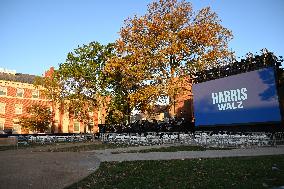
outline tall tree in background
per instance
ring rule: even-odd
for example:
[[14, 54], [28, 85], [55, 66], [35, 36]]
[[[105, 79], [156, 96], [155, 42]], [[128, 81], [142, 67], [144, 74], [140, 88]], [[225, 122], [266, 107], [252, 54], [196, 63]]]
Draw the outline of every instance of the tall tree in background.
[[[119, 123], [124, 122], [122, 123], [130, 122], [130, 115], [133, 108], [133, 104], [130, 104], [129, 95], [134, 92], [139, 88], [139, 80], [138, 76], [139, 72], [137, 72], [136, 78], [133, 73], [131, 74], [124, 72], [129, 68], [123, 66], [120, 62], [119, 54], [111, 58], [106, 65], [104, 71], [105, 80], [108, 84], [111, 89], [110, 93], [111, 95], [111, 100], [110, 105], [108, 110], [107, 123]], [[118, 115], [121, 115], [118, 119]]]
[[111, 95], [111, 100], [108, 120], [119, 121], [123, 121], [130, 120], [130, 113], [134, 108], [144, 111], [149, 111], [154, 103], [165, 100], [170, 97], [170, 103], [174, 103], [175, 97], [180, 93], [189, 90], [190, 80], [189, 76], [193, 72], [198, 71], [212, 67], [218, 64], [225, 64], [229, 62], [232, 54], [228, 49], [227, 45], [232, 36], [231, 31], [222, 26], [221, 22], [216, 13], [212, 12], [209, 7], [204, 8], [199, 11], [194, 11], [191, 4], [183, 0], [159, 0], [148, 5], [148, 9], [145, 15], [141, 16], [135, 16], [126, 20], [124, 25], [120, 31], [120, 36], [114, 45], [110, 44], [105, 46], [95, 42], [79, 47], [68, 54], [66, 62], [59, 65], [59, 68], [53, 78], [48, 85], [55, 90], [47, 90], [51, 97], [55, 99], [59, 99], [63, 102], [69, 102], [68, 106], [73, 110], [76, 117], [81, 120], [88, 120], [88, 112], [90, 108], [98, 107], [99, 101], [103, 101], [103, 97], [107, 95]]
[[61, 92], [61, 96], [63, 99], [68, 101], [68, 106], [73, 110], [75, 118], [86, 123], [90, 122], [89, 121], [89, 112], [93, 110], [98, 107], [101, 102], [103, 102], [107, 87], [103, 79], [103, 73], [102, 71], [107, 60], [112, 54], [113, 48], [111, 43], [105, 46], [100, 44], [97, 42], [92, 42], [88, 44], [79, 47], [72, 52], [68, 53], [67, 57], [66, 62], [59, 65], [58, 73], [60, 78], [59, 79], [62, 87]]
[[149, 108], [150, 105], [163, 97], [168, 97], [172, 98], [184, 89], [180, 88], [178, 84], [183, 82], [187, 79], [191, 72], [209, 68], [217, 64], [223, 64], [227, 63], [232, 55], [227, 46], [228, 42], [232, 37], [231, 31], [222, 26], [221, 22], [216, 13], [211, 11], [209, 7], [204, 8], [197, 12], [193, 11], [192, 5], [184, 0], [180, 1], [174, 0], [159, 0], [148, 5], [147, 13], [143, 16], [135, 16], [126, 20], [120, 32], [120, 37], [116, 42], [116, 48], [118, 56], [113, 57], [106, 66], [106, 71], [110, 77], [117, 78], [116, 83], [123, 93], [130, 109], [135, 107], [142, 110]]
[[44, 87], [44, 91], [46, 96], [55, 102], [60, 104], [64, 104], [64, 108], [68, 110], [75, 118], [85, 123], [86, 126], [89, 123], [90, 119], [89, 113], [99, 106], [104, 100], [104, 98], [107, 93], [107, 88], [102, 71], [108, 58], [112, 56], [113, 46], [112, 44], [102, 45], [97, 42], [92, 42], [77, 48], [72, 52], [68, 53], [66, 61], [59, 65], [59, 69], [54, 71], [51, 77], [38, 78], [35, 85]]
[[[53, 133], [55, 130], [55, 109], [59, 108], [59, 109], [63, 108], [63, 100], [61, 97], [61, 88], [62, 90], [61, 84], [58, 79], [60, 78], [58, 74], [58, 71], [51, 67], [50, 70], [46, 71], [44, 77], [37, 76], [35, 79], [34, 84], [35, 87], [39, 89], [40, 89], [41, 93], [42, 94], [48, 99], [50, 99], [51, 107], [52, 105], [52, 110], [51, 115], [52, 113], [51, 128], [51, 132]], [[60, 128], [59, 131], [60, 133]]]
[[27, 129], [35, 132], [39, 132], [41, 133], [46, 132], [49, 128], [52, 118], [51, 112], [49, 108], [46, 106], [36, 104], [27, 108], [27, 111], [28, 115], [26, 116], [21, 117], [18, 123], [16, 123], [20, 125], [25, 129]]

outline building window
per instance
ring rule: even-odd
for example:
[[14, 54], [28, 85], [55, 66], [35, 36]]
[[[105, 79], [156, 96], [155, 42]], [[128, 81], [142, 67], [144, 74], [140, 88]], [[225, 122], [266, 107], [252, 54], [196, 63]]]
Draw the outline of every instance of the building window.
[[0, 119], [0, 130], [4, 130], [4, 127], [5, 119], [1, 118]]
[[0, 86], [0, 95], [7, 95], [7, 88], [5, 87]]
[[16, 134], [21, 134], [21, 126], [18, 124], [13, 124], [13, 133]]
[[23, 97], [24, 95], [24, 89], [20, 88], [17, 88], [17, 92], [16, 96], [19, 97]]
[[37, 90], [33, 90], [32, 93], [32, 98], [39, 98], [39, 91]]
[[91, 120], [90, 121], [88, 125], [88, 131], [92, 132], [93, 131], [94, 123], [93, 119]]
[[20, 104], [15, 104], [15, 114], [22, 114], [22, 105]]
[[0, 114], [5, 114], [5, 108], [6, 104], [4, 103], [0, 103]]
[[78, 121], [74, 121], [74, 132], [79, 132], [80, 130], [80, 123]]

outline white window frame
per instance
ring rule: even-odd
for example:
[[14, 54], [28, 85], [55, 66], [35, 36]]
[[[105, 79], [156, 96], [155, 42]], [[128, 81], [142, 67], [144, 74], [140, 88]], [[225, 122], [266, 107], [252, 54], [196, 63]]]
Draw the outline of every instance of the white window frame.
[[[22, 88], [17, 88], [16, 97], [18, 97], [23, 98], [24, 96], [24, 89]], [[21, 96], [17, 95], [19, 94], [23, 94]]]
[[[33, 90], [32, 91], [32, 98], [40, 98], [39, 97], [39, 90], [35, 90], [37, 89]], [[35, 94], [36, 93], [38, 94]], [[37, 97], [35, 97], [35, 96], [36, 96]]]
[[23, 105], [21, 104], [15, 104], [15, 114], [19, 115], [22, 114], [23, 110]]
[[[80, 122], [75, 120], [74, 119], [73, 126], [73, 131], [76, 132], [80, 132]], [[77, 124], [78, 122], [78, 130], [75, 130], [75, 122]]]
[[[0, 96], [7, 96], [7, 87], [0, 86]], [[1, 94], [1, 93], [5, 93], [6, 94]]]
[[5, 114], [5, 110], [6, 104], [4, 103], [0, 103], [0, 114]]

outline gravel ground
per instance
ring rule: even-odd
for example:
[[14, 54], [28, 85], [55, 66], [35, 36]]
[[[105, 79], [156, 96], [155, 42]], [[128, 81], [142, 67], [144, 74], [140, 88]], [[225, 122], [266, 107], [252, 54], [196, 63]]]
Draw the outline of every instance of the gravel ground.
[[[98, 150], [86, 152], [46, 152], [46, 147], [34, 148], [19, 150], [0, 151], [0, 189], [60, 189], [65, 187], [84, 178], [97, 169], [102, 161], [122, 161], [145, 160], [162, 160], [177, 159], [200, 158], [233, 157], [231, 156], [248, 156], [271, 155], [284, 154], [284, 146], [259, 148], [244, 149], [222, 150], [193, 151], [171, 152], [132, 153], [111, 154], [111, 152], [138, 150], [149, 148], [153, 146], [140, 146], [142, 147], [134, 147], [119, 149]], [[154, 146], [156, 149], [163, 146]]]

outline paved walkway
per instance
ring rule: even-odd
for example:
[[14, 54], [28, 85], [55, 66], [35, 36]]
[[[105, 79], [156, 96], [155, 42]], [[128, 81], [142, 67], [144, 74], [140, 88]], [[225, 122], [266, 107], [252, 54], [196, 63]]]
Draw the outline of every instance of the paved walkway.
[[[139, 153], [127, 153], [113, 154], [110, 152], [116, 152], [124, 150], [122, 149], [115, 149], [101, 150], [93, 151], [96, 155], [102, 162], [107, 161], [125, 161], [148, 160], [163, 160], [180, 159], [203, 158], [210, 158], [233, 157], [251, 156], [272, 155], [277, 155], [284, 154], [284, 146], [279, 146], [277, 147], [269, 147], [257, 148], [243, 149], [221, 150], [217, 150], [195, 151], [190, 151], [168, 152], [161, 152]], [[131, 147], [133, 148], [124, 149], [125, 152], [132, 150], [144, 149], [148, 147]]]
[[98, 168], [100, 164], [100, 160], [95, 156], [95, 154], [75, 152], [36, 152], [28, 150], [12, 150], [8, 151], [0, 151], [0, 189], [61, 189], [74, 183], [84, 178], [93, 172]]

